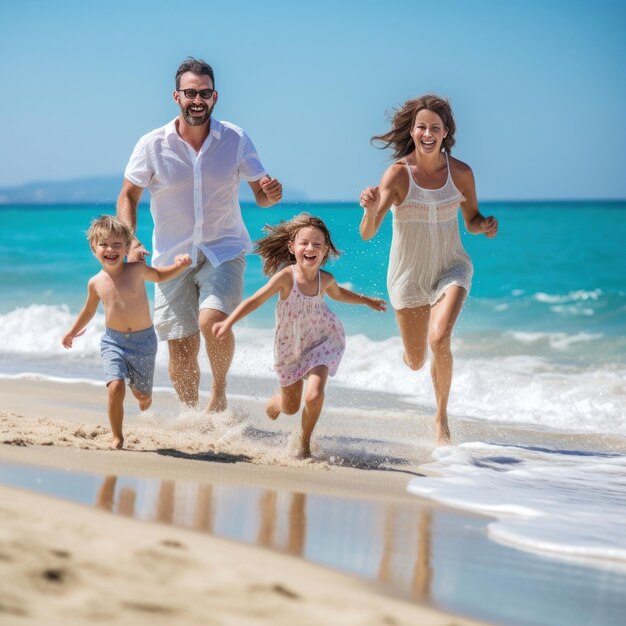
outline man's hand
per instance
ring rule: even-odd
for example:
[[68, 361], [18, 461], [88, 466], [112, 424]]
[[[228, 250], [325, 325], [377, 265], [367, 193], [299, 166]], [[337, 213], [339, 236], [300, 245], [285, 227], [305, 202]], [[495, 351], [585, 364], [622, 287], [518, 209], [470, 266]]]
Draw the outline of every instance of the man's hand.
[[145, 256], [149, 255], [150, 253], [143, 245], [138, 239], [134, 239], [131, 243], [130, 249], [127, 255], [128, 262], [145, 262]]
[[267, 198], [273, 203], [276, 203], [280, 201], [282, 197], [282, 185], [277, 179], [266, 176], [259, 180], [260, 185]]

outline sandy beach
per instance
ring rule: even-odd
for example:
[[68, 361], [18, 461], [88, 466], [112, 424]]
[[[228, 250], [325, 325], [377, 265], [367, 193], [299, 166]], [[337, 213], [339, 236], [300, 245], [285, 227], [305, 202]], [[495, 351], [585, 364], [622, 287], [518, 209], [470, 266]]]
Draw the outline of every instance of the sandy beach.
[[[44, 477], [47, 469], [107, 476], [99, 490], [96, 508], [9, 487], [1, 487], [0, 571], [4, 582], [0, 591], [0, 612], [3, 624], [166, 623], [209, 624], [473, 624], [479, 622], [448, 614], [428, 605], [428, 598], [407, 600], [393, 590], [295, 558], [294, 540], [286, 553], [243, 544], [170, 524], [141, 522], [124, 513], [124, 492], [116, 505], [119, 515], [111, 515], [115, 475], [201, 484], [205, 481], [225, 486], [271, 487], [273, 493], [297, 493], [304, 497], [329, 497], [339, 502], [365, 498], [396, 506], [415, 506], [417, 499], [406, 492], [407, 479], [416, 474], [413, 467], [405, 471], [335, 466], [325, 461], [294, 461], [283, 453], [253, 450], [239, 439], [215, 438], [221, 426], [187, 428], [190, 422], [168, 429], [157, 421], [141, 422], [129, 407], [125, 431], [128, 450], [108, 451], [109, 433], [103, 414], [103, 390], [88, 384], [71, 384], [24, 378], [0, 381], [1, 431], [0, 463], [39, 467]], [[238, 401], [239, 411], [261, 411], [258, 401], [250, 400], [252, 408]], [[155, 400], [166, 407], [171, 395], [163, 392]]]

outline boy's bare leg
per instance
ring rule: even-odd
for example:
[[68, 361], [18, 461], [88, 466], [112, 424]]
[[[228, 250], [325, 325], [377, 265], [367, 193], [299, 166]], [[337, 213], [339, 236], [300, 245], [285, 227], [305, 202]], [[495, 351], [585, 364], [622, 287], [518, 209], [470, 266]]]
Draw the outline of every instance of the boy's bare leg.
[[302, 430], [300, 448], [297, 454], [298, 458], [309, 458], [311, 454], [310, 446], [312, 434], [322, 410], [325, 396], [325, 387], [329, 372], [327, 366], [318, 366], [309, 371], [304, 400], [304, 408], [302, 414]]
[[200, 372], [198, 362], [198, 357], [200, 342], [199, 332], [183, 338], [168, 341], [169, 355], [169, 375], [179, 399], [182, 403], [192, 408], [197, 407], [200, 378]]
[[226, 378], [232, 362], [235, 346], [235, 339], [232, 331], [218, 339], [212, 334], [212, 328], [215, 323], [225, 320], [228, 316], [223, 312], [213, 309], [201, 309], [200, 314], [200, 328], [203, 334], [206, 349], [212, 373], [212, 385], [211, 394], [207, 408], [207, 412], [221, 412], [227, 409], [226, 386]]
[[124, 441], [122, 428], [124, 413], [125, 381], [118, 379], [110, 382], [107, 387], [107, 408], [112, 434], [112, 447], [115, 449], [122, 449]]
[[303, 380], [299, 380], [291, 385], [285, 387], [281, 387], [279, 391], [271, 397], [266, 406], [266, 415], [273, 420], [277, 418], [281, 412], [290, 415], [296, 414], [300, 407], [303, 385]]
[[152, 402], [152, 394], [144, 394], [135, 389], [131, 387], [131, 390], [134, 396], [137, 400], [141, 411], [145, 411], [151, 406]]

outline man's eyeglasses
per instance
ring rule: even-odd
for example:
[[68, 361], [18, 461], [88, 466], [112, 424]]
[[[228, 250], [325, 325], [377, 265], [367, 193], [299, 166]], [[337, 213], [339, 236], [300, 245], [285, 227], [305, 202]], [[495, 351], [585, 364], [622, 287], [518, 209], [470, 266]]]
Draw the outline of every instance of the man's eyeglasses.
[[179, 89], [176, 91], [182, 92], [186, 98], [193, 100], [199, 94], [202, 100], [207, 100], [211, 98], [215, 90], [210, 88], [207, 89], [198, 90], [194, 89]]

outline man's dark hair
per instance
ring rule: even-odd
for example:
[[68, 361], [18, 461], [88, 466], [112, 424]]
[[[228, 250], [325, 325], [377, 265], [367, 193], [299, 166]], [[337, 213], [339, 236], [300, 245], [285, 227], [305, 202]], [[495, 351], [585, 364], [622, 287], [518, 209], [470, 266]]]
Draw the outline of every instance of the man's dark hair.
[[207, 75], [210, 77], [213, 84], [213, 88], [215, 89], [215, 82], [213, 69], [210, 65], [201, 59], [196, 59], [192, 57], [187, 57], [179, 67], [176, 73], [175, 79], [176, 83], [176, 89], [180, 90], [180, 77], [187, 72], [191, 72], [197, 75]]

